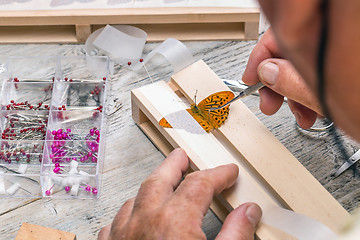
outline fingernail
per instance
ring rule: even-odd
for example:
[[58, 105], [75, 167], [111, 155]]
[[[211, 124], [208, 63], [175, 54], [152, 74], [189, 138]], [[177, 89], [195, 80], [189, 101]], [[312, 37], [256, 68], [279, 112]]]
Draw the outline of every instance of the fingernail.
[[260, 68], [259, 72], [259, 76], [261, 80], [269, 84], [270, 85], [274, 85], [276, 82], [278, 76], [279, 70], [279, 66], [271, 62], [270, 62], [265, 64]]
[[253, 225], [255, 227], [258, 223], [260, 220], [262, 215], [262, 211], [258, 205], [254, 204], [253, 204], [247, 208], [246, 213], [247, 216], [249, 220]]

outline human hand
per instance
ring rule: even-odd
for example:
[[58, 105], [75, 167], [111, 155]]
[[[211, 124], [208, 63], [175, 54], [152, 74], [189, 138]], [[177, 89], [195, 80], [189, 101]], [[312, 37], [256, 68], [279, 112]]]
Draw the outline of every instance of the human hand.
[[[164, 161], [142, 184], [136, 197], [127, 201], [120, 209], [114, 219], [112, 225], [105, 226], [99, 233], [98, 240], [129, 239], [207, 239], [201, 228], [203, 218], [209, 208], [214, 195], [217, 195], [234, 184], [238, 175], [238, 167], [233, 164], [221, 166], [211, 169], [195, 172], [187, 175], [184, 180], [180, 182], [183, 175], [187, 170], [189, 165], [188, 159], [186, 153], [181, 149], [175, 149]], [[261, 210], [256, 204], [250, 203], [246, 203], [233, 210], [227, 217], [223, 224], [222, 228], [216, 239], [233, 239], [244, 240], [253, 239], [256, 225], [260, 219], [262, 214]]]
[[[326, 106], [327, 113], [333, 122], [348, 134], [356, 139], [360, 142], [360, 109], [359, 105], [360, 101], [360, 83], [359, 79], [360, 73], [359, 63], [360, 57], [360, 46], [356, 40], [360, 38], [360, 31], [355, 31], [360, 21], [360, 15], [358, 11], [360, 7], [360, 1], [356, 0], [348, 0], [345, 5], [343, 1], [295, 0], [259, 0], [260, 5], [271, 25], [273, 33], [281, 50], [282, 56], [290, 61], [313, 91], [322, 95], [322, 106]], [[321, 45], [324, 51], [323, 70], [324, 82], [318, 82], [319, 70], [319, 54]], [[327, 29], [327, 34], [322, 36], [323, 29]]]
[[263, 88], [259, 91], [260, 95], [260, 109], [264, 114], [271, 115], [277, 112], [282, 105], [284, 97], [285, 95], [288, 99], [288, 104], [298, 123], [301, 127], [306, 129], [312, 126], [321, 112], [321, 109], [318, 101], [311, 90], [290, 62], [282, 58], [282, 55], [277, 45], [274, 37], [270, 28], [259, 41], [251, 53], [247, 66], [243, 75], [243, 80], [246, 84], [253, 85], [260, 80], [267, 86], [267, 88]]

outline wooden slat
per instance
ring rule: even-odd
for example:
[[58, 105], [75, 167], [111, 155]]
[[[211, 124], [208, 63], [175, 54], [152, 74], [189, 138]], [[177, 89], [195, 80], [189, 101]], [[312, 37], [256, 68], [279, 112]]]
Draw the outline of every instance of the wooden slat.
[[0, 43], [77, 43], [77, 40], [75, 32], [75, 26], [67, 25], [62, 26], [15, 26], [17, 27], [11, 26], [4, 26], [0, 27]]
[[62, 231], [54, 229], [36, 225], [27, 223], [23, 223], [17, 235], [15, 240], [61, 240], [76, 240], [76, 235], [72, 233]]
[[27, 11], [0, 11], [0, 26], [33, 25], [61, 25], [84, 24], [132, 24], [177, 23], [228, 22], [259, 22], [259, 9], [243, 8], [216, 8], [192, 7], [170, 8], [132, 8], [110, 9], [75, 10], [49, 10]]
[[[195, 40], [230, 40], [245, 39], [244, 23], [184, 23], [182, 24], [173, 24], [139, 25], [133, 25], [142, 29], [149, 34], [148, 41], [160, 41], [169, 37], [177, 39], [182, 41]], [[257, 38], [257, 34], [256, 36], [248, 36], [248, 40]]]

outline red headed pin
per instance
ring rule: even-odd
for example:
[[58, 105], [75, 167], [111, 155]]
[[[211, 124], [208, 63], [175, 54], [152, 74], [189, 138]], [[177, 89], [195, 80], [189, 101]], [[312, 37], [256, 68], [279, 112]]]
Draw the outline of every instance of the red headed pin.
[[142, 58], [138, 61], [140, 61], [140, 64], [141, 62], [148, 76], [151, 81], [152, 83], [153, 81], [153, 79], [152, 79], [150, 74], [149, 73], [148, 69], [146, 67], [145, 63], [144, 63]]

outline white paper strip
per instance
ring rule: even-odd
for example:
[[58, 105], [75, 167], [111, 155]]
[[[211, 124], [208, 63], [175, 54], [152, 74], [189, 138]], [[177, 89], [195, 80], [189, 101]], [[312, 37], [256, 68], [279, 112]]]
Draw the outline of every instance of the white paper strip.
[[103, 54], [109, 56], [111, 60], [126, 67], [129, 61], [133, 65], [129, 68], [133, 70], [138, 70], [143, 67], [143, 65], [157, 55], [161, 55], [170, 62], [175, 72], [177, 72], [194, 63], [194, 59], [191, 53], [183, 43], [175, 39], [171, 38], [167, 39], [147, 55], [144, 58], [142, 63], [139, 62], [145, 45], [147, 34], [142, 30], [133, 26], [121, 25], [116, 25], [112, 26], [108, 25], [105, 28], [99, 29], [90, 35], [85, 44], [86, 55]]
[[[186, 139], [186, 147], [191, 146], [192, 151], [195, 152], [196, 156], [206, 160], [206, 165], [201, 166], [197, 166], [200, 170], [215, 167], [226, 164], [231, 163], [230, 158], [233, 158], [230, 155], [212, 134], [207, 134], [185, 109], [187, 108], [175, 94], [166, 90], [157, 83], [141, 87], [141, 92], [155, 107], [159, 112], [174, 127], [168, 131], [172, 131], [179, 135], [182, 139]], [[259, 190], [254, 181], [246, 172], [240, 170], [238, 179], [236, 183], [237, 187], [233, 193], [238, 198], [241, 203], [248, 202], [255, 202], [260, 205], [263, 211], [263, 217], [261, 221], [266, 224], [285, 232], [301, 240], [330, 240], [335, 238], [336, 236], [328, 227], [313, 219], [303, 215], [290, 211], [264, 200], [268, 198], [263, 191]], [[211, 151], [208, 151], [207, 146], [211, 146]], [[243, 167], [239, 166], [240, 169]]]
[[20, 188], [20, 184], [19, 183], [15, 183], [5, 191], [10, 195], [14, 195], [16, 191]]
[[129, 60], [140, 59], [146, 42], [147, 34], [142, 30], [138, 28], [132, 26], [124, 25], [115, 25], [113, 26], [107, 25], [99, 34], [93, 41], [93, 45], [104, 52], [108, 56], [113, 59], [115, 59], [120, 63], [125, 63], [129, 61]]
[[27, 170], [28, 164], [20, 164], [18, 170], [19, 173], [24, 174], [25, 174]]
[[77, 196], [79, 191], [80, 185], [78, 184], [74, 184], [76, 185], [72, 185], [70, 193], [72, 196]]
[[[149, 61], [157, 54], [159, 54], [166, 58], [171, 64], [173, 68], [175, 73], [194, 63], [194, 59], [193, 56], [186, 46], [181, 42], [177, 40], [172, 38], [168, 38], [161, 44], [147, 55], [144, 59], [144, 63], [148, 62]], [[134, 69], [139, 69], [143, 65], [138, 63], [138, 64], [134, 66]]]

